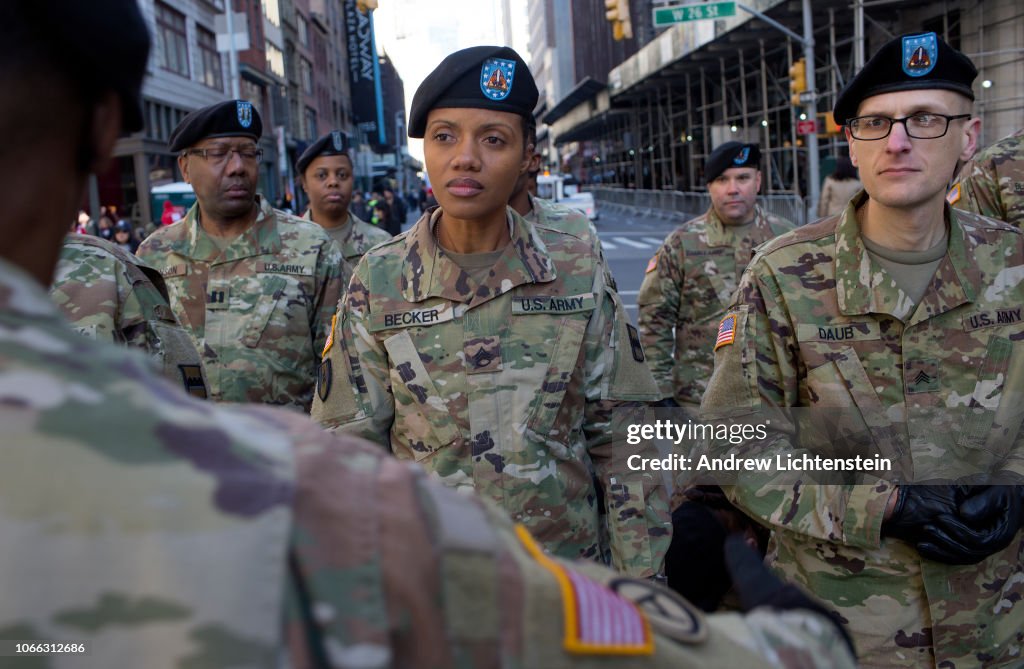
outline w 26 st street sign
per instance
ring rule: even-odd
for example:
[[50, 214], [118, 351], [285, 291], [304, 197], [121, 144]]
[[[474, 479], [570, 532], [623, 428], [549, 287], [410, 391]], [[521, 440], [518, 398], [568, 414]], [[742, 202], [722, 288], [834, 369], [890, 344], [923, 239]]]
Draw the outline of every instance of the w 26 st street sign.
[[655, 8], [653, 11], [654, 27], [662, 27], [678, 23], [701, 20], [726, 18], [736, 15], [736, 3], [731, 1], [673, 6]]

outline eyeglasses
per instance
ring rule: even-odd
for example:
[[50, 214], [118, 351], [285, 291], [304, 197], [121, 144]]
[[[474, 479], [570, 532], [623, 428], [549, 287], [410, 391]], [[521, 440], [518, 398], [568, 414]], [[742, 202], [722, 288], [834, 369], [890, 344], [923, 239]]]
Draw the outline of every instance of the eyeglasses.
[[263, 151], [254, 146], [242, 148], [216, 147], [205, 149], [191, 149], [187, 151], [187, 155], [190, 154], [197, 155], [202, 157], [212, 164], [221, 164], [225, 163], [229, 160], [232, 153], [237, 153], [244, 162], [258, 162], [262, 159]]
[[949, 115], [926, 112], [899, 118], [892, 118], [884, 116], [865, 116], [854, 118], [848, 121], [847, 126], [854, 139], [869, 141], [880, 140], [888, 137], [894, 124], [901, 123], [909, 137], [920, 139], [931, 139], [943, 137], [947, 133], [950, 121], [972, 118], [971, 114]]

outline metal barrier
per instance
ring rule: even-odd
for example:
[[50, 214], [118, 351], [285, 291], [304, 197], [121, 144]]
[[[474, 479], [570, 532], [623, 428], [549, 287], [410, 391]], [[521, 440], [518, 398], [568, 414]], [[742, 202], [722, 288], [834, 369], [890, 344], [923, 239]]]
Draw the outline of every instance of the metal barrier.
[[[666, 190], [651, 190], [584, 186], [584, 189], [593, 194], [598, 207], [609, 205], [628, 208], [636, 215], [685, 220], [704, 213], [710, 206], [710, 195], [705, 192], [685, 192]], [[806, 222], [803, 197], [790, 194], [769, 194], [759, 196], [758, 203], [767, 212], [786, 218], [798, 225], [802, 225]]]

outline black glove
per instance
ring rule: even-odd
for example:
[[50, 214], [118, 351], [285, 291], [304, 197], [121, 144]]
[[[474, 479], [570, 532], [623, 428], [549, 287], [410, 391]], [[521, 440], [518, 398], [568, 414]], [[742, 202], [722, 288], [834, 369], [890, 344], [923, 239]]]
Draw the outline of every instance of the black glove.
[[815, 612], [832, 622], [841, 634], [852, 654], [856, 659], [856, 654], [851, 637], [841, 623], [841, 619], [837, 613], [811, 598], [795, 585], [785, 583], [769, 571], [758, 554], [747, 545], [742, 535], [733, 534], [726, 539], [724, 552], [727, 566], [744, 611], [749, 611], [760, 606], [766, 606], [779, 610], [792, 610], [803, 609]]
[[971, 488], [967, 498], [959, 506], [957, 514], [942, 514], [925, 526], [926, 538], [917, 544], [918, 552], [924, 557], [948, 564], [961, 565], [975, 564], [1008, 546], [1021, 526], [1022, 510], [1020, 486], [993, 485]]
[[723, 543], [728, 533], [716, 517], [714, 511], [705, 504], [698, 501], [686, 501], [672, 512], [673, 531], [670, 545], [665, 556], [664, 568], [669, 587], [706, 612], [715, 611], [732, 584], [726, 569], [723, 552]]
[[944, 484], [942, 485], [907, 485], [898, 487], [897, 502], [889, 519], [883, 522], [882, 529], [883, 535], [900, 539], [915, 545], [927, 538], [926, 524], [933, 522], [940, 515], [956, 515], [959, 503], [966, 498], [966, 487], [960, 485]]

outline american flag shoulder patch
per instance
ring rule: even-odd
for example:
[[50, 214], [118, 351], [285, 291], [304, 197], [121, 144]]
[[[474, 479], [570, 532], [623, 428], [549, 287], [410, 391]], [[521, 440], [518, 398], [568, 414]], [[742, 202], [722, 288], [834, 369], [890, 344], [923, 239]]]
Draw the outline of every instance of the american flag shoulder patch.
[[658, 256], [657, 252], [650, 260], [645, 270], [645, 274], [650, 272], [654, 270], [657, 266]]
[[334, 342], [337, 317], [337, 312], [332, 317], [330, 328], [321, 356], [321, 360], [326, 357]]
[[651, 655], [654, 650], [654, 641], [649, 622], [637, 605], [590, 577], [566, 568], [549, 558], [523, 526], [515, 525], [516, 534], [528, 552], [540, 565], [554, 576], [559, 585], [562, 599], [565, 625], [563, 647], [567, 652], [582, 655]]
[[721, 347], [733, 343], [735, 339], [736, 327], [736, 322], [737, 318], [735, 313], [728, 313], [721, 321], [719, 326], [715, 345], [713, 351]]
[[959, 181], [948, 191], [946, 198], [947, 202], [951, 205], [955, 205], [959, 201], [961, 197], [961, 185]]

